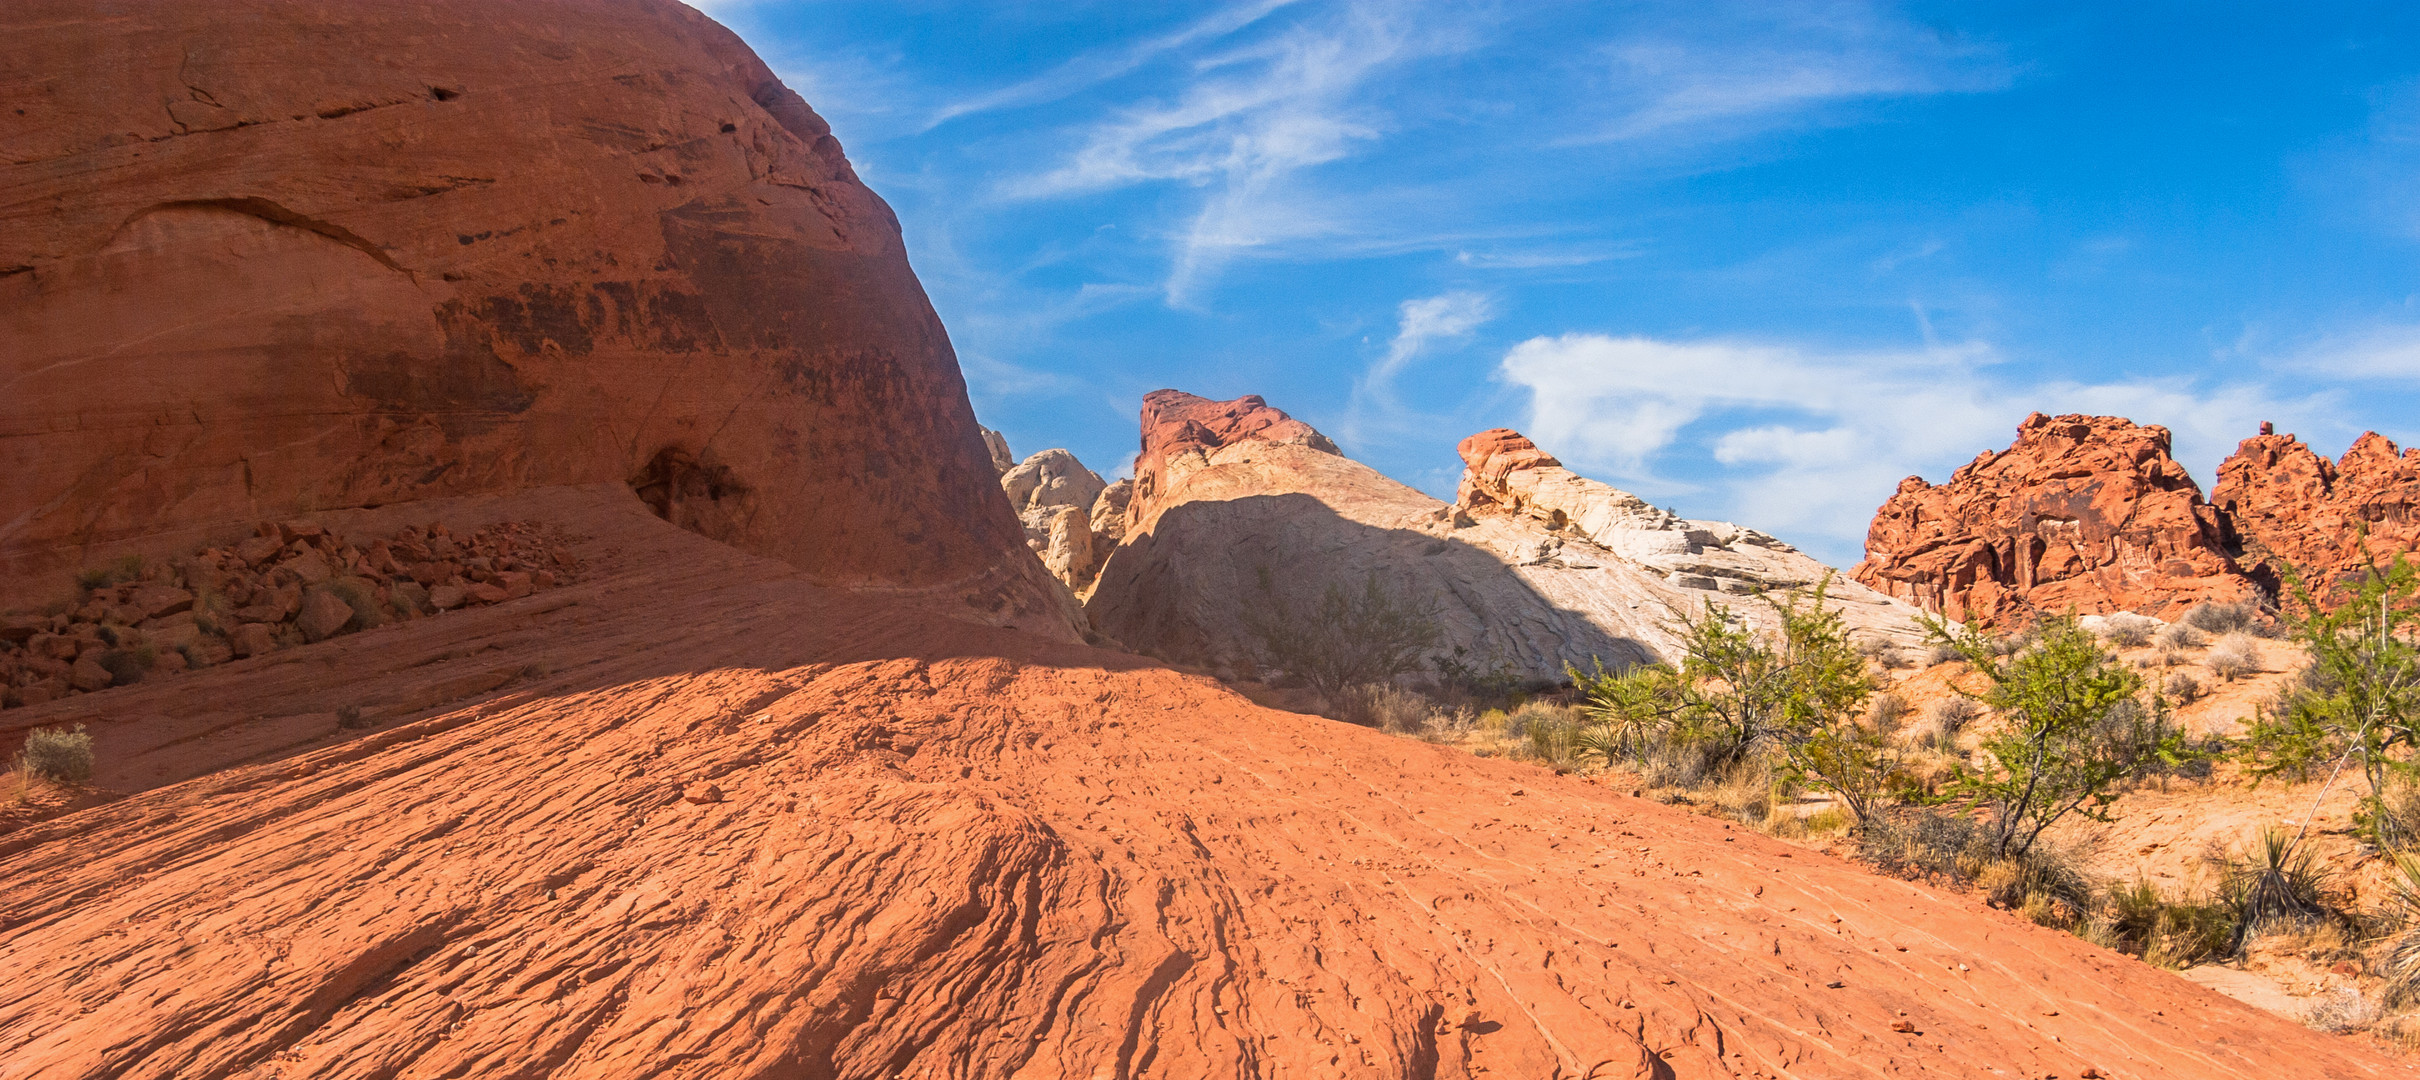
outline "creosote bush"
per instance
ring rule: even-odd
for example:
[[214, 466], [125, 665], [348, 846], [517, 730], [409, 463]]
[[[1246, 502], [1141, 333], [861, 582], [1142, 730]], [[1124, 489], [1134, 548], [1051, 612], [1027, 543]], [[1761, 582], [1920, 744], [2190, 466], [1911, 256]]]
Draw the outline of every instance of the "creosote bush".
[[38, 728], [33, 730], [18, 756], [17, 769], [23, 775], [71, 783], [84, 783], [92, 777], [94, 765], [92, 738], [81, 723], [72, 728]]

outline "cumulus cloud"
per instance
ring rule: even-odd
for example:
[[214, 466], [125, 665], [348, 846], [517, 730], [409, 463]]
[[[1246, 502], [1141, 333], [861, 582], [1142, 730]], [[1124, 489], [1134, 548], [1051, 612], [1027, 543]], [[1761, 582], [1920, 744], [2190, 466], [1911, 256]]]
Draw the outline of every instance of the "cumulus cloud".
[[1499, 377], [1531, 393], [1526, 433], [1578, 470], [1657, 496], [1691, 493], [1692, 514], [1725, 517], [1785, 536], [1836, 563], [1855, 561], [1874, 510], [1908, 474], [1937, 481], [1979, 451], [2004, 447], [2018, 421], [2033, 410], [2117, 415], [2170, 427], [2179, 459], [2207, 481], [2217, 462], [2263, 420], [2313, 421], [2333, 436], [2331, 397], [2281, 398], [2257, 383], [2204, 386], [2185, 380], [2142, 379], [2105, 383], [2029, 381], [1982, 345], [1900, 351], [1830, 352], [1792, 345], [1724, 340], [1691, 342], [1575, 333], [1521, 341], [1500, 362]]

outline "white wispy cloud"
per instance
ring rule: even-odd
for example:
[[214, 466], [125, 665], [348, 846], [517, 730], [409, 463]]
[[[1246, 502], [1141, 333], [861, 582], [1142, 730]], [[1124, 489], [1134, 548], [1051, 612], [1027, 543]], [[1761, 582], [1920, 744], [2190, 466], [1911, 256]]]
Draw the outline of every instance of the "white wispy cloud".
[[2420, 325], [2380, 321], [2364, 327], [2325, 335], [2274, 362], [2278, 367], [2332, 379], [2365, 381], [2420, 382]]
[[2335, 437], [2336, 399], [2326, 394], [2283, 396], [2258, 383], [2199, 384], [2179, 379], [2139, 379], [2096, 384], [2029, 380], [1981, 344], [1902, 351], [1837, 352], [1792, 345], [1722, 340], [1690, 342], [1578, 333], [1522, 341], [1503, 357], [1498, 374], [1531, 394], [1526, 434], [1583, 472], [1657, 496], [1692, 490], [1660, 476], [1657, 465], [1686, 438], [1722, 468], [1696, 495], [1721, 515], [1784, 536], [1835, 562], [1855, 561], [1872, 513], [1904, 476], [1921, 474], [1936, 482], [1980, 450], [2003, 448], [2022, 416], [2033, 411], [2118, 415], [2170, 427], [2178, 459], [2206, 480], [2219, 461], [2262, 420], [2312, 424], [2311, 433]]
[[1051, 103], [1125, 76], [1166, 55], [1204, 41], [1212, 41], [1231, 35], [1300, 0], [1256, 0], [1229, 6], [1171, 32], [1122, 46], [1079, 55], [1032, 79], [956, 101], [936, 110], [925, 126], [925, 131], [959, 117], [996, 111], [1025, 108]]
[[1425, 350], [1435, 343], [1465, 339], [1496, 316], [1493, 299], [1480, 292], [1456, 290], [1433, 296], [1406, 300], [1398, 306], [1397, 330], [1384, 353], [1355, 382], [1348, 409], [1333, 425], [1347, 444], [1358, 444], [1369, 438], [1401, 434], [1415, 428], [1426, 430], [1434, 426], [1432, 421], [1410, 415], [1394, 391], [1395, 379]]
[[1380, 387], [1387, 385], [1427, 345], [1434, 340], [1464, 337], [1494, 317], [1494, 305], [1486, 294], [1457, 290], [1431, 297], [1403, 301], [1399, 308], [1398, 330], [1386, 353], [1370, 370], [1366, 378], [1367, 386]]
[[1172, 251], [1164, 291], [1170, 304], [1190, 305], [1198, 288], [1238, 255], [1308, 238], [1340, 237], [1352, 230], [1334, 215], [1330, 194], [1299, 179], [1309, 170], [1348, 158], [1382, 139], [1393, 119], [1368, 96], [1384, 72], [1417, 57], [1460, 46], [1460, 39], [1419, 23], [1413, 7], [1347, 3], [1260, 37], [1230, 41], [1205, 32], [1187, 42], [1220, 46], [1192, 58], [1191, 77], [1165, 99], [1131, 104], [1081, 133], [1078, 147], [1054, 168], [1006, 186], [1012, 198], [1056, 198], [1148, 184], [1176, 184], [1202, 190], [1188, 220], [1169, 229]]
[[2007, 84], [2012, 72], [1986, 47], [1955, 41], [1868, 3], [1821, 4], [1689, 5], [1676, 15], [1602, 47], [1611, 116], [1574, 141], [1629, 141], [1735, 135], [1799, 117], [1818, 107], [1852, 100], [1998, 88]]

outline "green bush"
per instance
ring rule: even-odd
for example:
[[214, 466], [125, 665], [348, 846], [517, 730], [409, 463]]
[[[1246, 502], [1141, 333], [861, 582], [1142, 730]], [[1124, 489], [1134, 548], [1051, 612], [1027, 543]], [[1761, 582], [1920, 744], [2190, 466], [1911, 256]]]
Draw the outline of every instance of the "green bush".
[[1385, 683], [1420, 666], [1421, 656], [1440, 636], [1433, 607], [1399, 597], [1384, 587], [1373, 572], [1357, 592], [1331, 582], [1315, 605], [1301, 611], [1274, 586], [1272, 575], [1264, 568], [1260, 575], [1261, 605], [1246, 612], [1246, 629], [1256, 638], [1269, 665], [1300, 680], [1333, 703], [1349, 688]]
[[2420, 648], [2412, 640], [2420, 630], [2420, 574], [2399, 555], [2385, 566], [2372, 566], [2350, 583], [2347, 595], [2322, 597], [2309, 588], [2290, 565], [2282, 569], [2298, 610], [2287, 622], [2291, 636], [2308, 650], [2311, 665], [2268, 709], [2257, 715], [2244, 741], [2256, 778], [2289, 774], [2300, 778], [2322, 770], [2331, 778], [2349, 764], [2360, 768], [2369, 786], [2364, 809], [2379, 846], [2397, 850], [2419, 840], [2392, 815], [2379, 813], [2379, 803], [2395, 773], [2411, 770], [2407, 759], [2420, 745]]
[[81, 723], [71, 730], [63, 728], [38, 728], [33, 730], [18, 757], [18, 770], [23, 774], [72, 783], [81, 783], [89, 780], [93, 774], [94, 756], [91, 737]]
[[2049, 618], [2037, 625], [2031, 645], [2003, 658], [1994, 641], [1972, 627], [1954, 633], [1938, 620], [1929, 624], [1936, 637], [1956, 645], [1991, 685], [1979, 697], [2003, 721], [1980, 741], [1987, 764], [1974, 770], [1962, 765], [1949, 791], [1989, 810], [1995, 856], [2023, 855], [2052, 824], [2073, 812], [2105, 822], [2125, 783], [2192, 755], [2183, 735], [2169, 723], [2164, 699], [2153, 694], [2146, 704], [2141, 677], [2121, 664], [2071, 618]]

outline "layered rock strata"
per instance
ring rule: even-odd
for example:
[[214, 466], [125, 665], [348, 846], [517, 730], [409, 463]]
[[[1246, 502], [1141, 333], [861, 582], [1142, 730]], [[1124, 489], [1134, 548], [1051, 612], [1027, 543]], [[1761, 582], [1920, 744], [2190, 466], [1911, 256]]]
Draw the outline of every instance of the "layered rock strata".
[[442, 0], [404, 5], [237, 0], [207, 5], [20, 0], [0, 10], [0, 241], [0, 600], [50, 600], [53, 581], [128, 553], [154, 554], [237, 540], [255, 523], [343, 508], [570, 483], [628, 482], [668, 519], [840, 585], [943, 590], [995, 619], [1073, 636], [1076, 616], [1019, 541], [943, 330], [909, 267], [891, 211], [859, 181], [826, 125], [732, 34], [673, 0]]
[[[1086, 609], [1101, 632], [1152, 655], [1238, 674], [1254, 672], [1262, 660], [1253, 620], [1313, 603], [1331, 586], [1356, 590], [1372, 579], [1407, 603], [1434, 610], [1441, 656], [1538, 679], [1561, 679], [1567, 666], [1624, 665], [1674, 657], [1678, 616], [1700, 614], [1708, 601], [1760, 625], [1770, 620], [1770, 605], [1745, 594], [1757, 588], [1790, 590], [1822, 581], [1826, 568], [1775, 540], [1724, 523], [1680, 521], [1612, 488], [1574, 477], [1514, 432], [1488, 432], [1467, 441], [1463, 503], [1445, 504], [1343, 456], [1327, 437], [1254, 396], [1222, 402], [1164, 389], [1144, 399], [1141, 446], [1123, 541], [1109, 557]], [[1842, 580], [1832, 593], [1860, 635], [1917, 641], [1913, 609]]]
[[2364, 433], [2337, 462], [2330, 462], [2293, 436], [2266, 431], [2244, 441], [2220, 467], [2211, 498], [2233, 540], [2240, 564], [2272, 592], [2282, 587], [2288, 569], [2324, 593], [2330, 585], [2420, 547], [2420, 447], [2399, 452], [2395, 443], [2374, 432]]
[[1851, 573], [1864, 585], [1955, 620], [2007, 626], [2040, 613], [2094, 614], [2125, 610], [2169, 618], [2198, 603], [2235, 601], [2257, 595], [2258, 589], [2231, 559], [2221, 513], [2203, 500], [2197, 483], [2171, 455], [2168, 429], [2111, 417], [2035, 414], [2023, 421], [2009, 450], [1982, 453], [1938, 486], [1910, 476], [1880, 509], [1868, 533], [1867, 556]]

